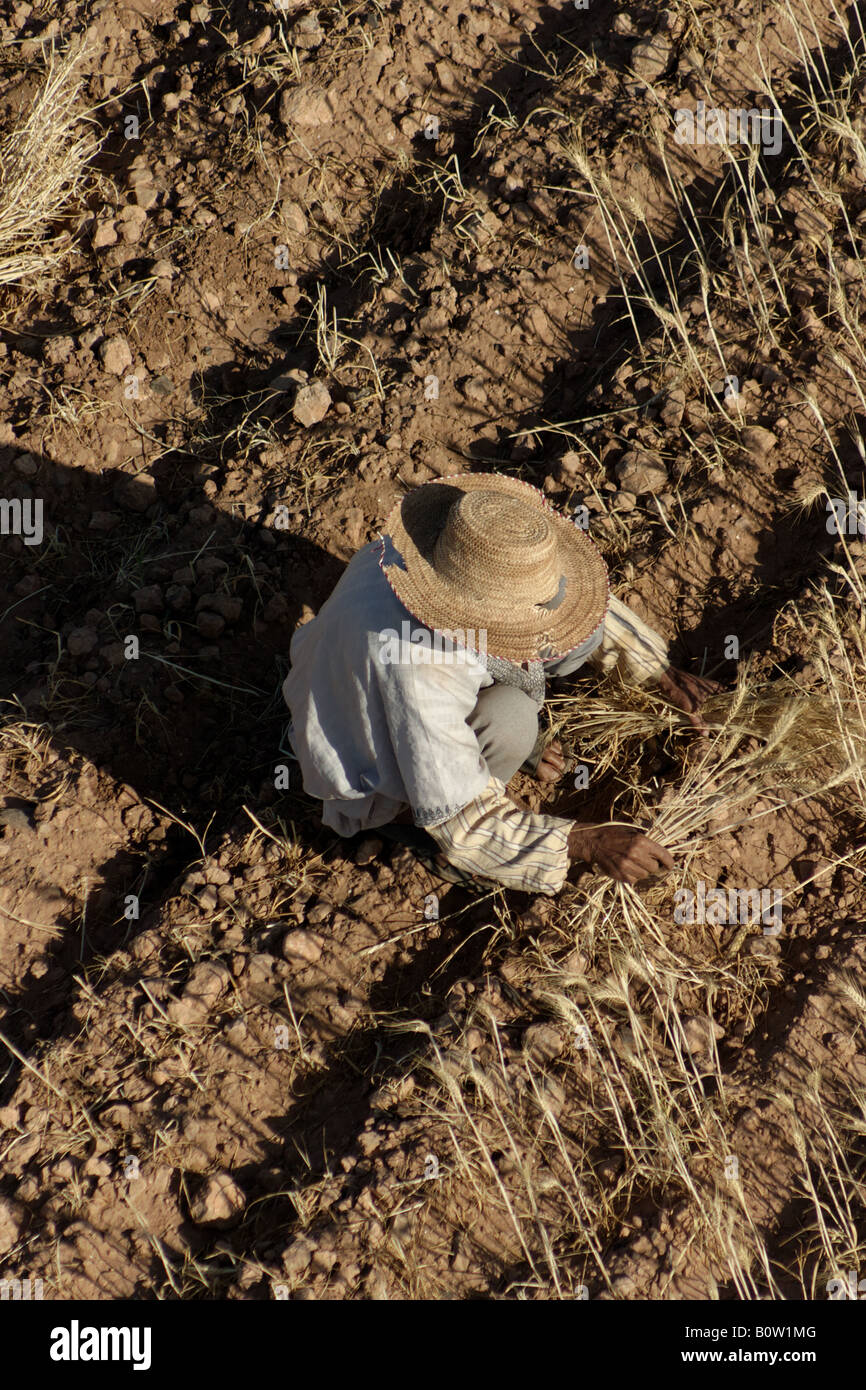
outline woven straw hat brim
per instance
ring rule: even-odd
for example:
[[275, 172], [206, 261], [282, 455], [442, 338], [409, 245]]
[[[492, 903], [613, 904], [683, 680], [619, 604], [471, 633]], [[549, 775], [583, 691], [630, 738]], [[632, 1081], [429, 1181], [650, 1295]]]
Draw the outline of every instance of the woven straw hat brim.
[[[419, 622], [433, 631], [486, 631], [486, 653], [518, 663], [561, 658], [588, 640], [603, 622], [611, 596], [606, 562], [586, 532], [552, 507], [542, 493], [528, 483], [493, 473], [458, 474], [421, 485], [403, 497], [392, 510], [383, 531], [380, 565], [398, 599]], [[463, 494], [475, 490], [494, 491], [541, 509], [553, 527], [557, 543], [556, 566], [566, 582], [564, 595], [556, 608], [516, 603], [503, 573], [491, 572], [489, 593], [480, 598], [442, 575], [434, 565], [434, 549], [450, 510]], [[399, 557], [393, 558], [385, 548], [388, 538]]]

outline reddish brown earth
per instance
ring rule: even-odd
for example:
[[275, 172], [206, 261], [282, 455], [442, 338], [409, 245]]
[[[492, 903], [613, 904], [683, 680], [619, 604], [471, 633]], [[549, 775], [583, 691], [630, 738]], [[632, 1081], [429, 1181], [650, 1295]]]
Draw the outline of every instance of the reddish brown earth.
[[[827, 580], [836, 610], [862, 625], [862, 593], [826, 566], [847, 563], [821, 512], [795, 506], [833, 470], [817, 401], [849, 487], [862, 490], [862, 397], [845, 366], [862, 296], [866, 166], [811, 127], [793, 18], [745, 0], [733, 11], [535, 4], [330, 6], [71, 2], [14, 6], [1, 21], [0, 133], [19, 122], [43, 82], [45, 44], [88, 39], [82, 95], [103, 143], [69, 222], [74, 247], [54, 277], [0, 290], [0, 495], [45, 499], [44, 543], [0, 536], [0, 768], [0, 1274], [43, 1278], [47, 1297], [353, 1298], [520, 1297], [822, 1297], [832, 1270], [814, 1233], [816, 1191], [842, 1143], [851, 1209], [835, 1247], [844, 1263], [863, 1242], [862, 1138], [846, 1129], [865, 1087], [861, 822], [852, 803], [816, 795], [703, 843], [693, 869], [708, 880], [767, 885], [790, 894], [784, 937], [726, 954], [722, 931], [671, 939], [652, 959], [683, 964], [672, 1005], [684, 1021], [711, 1013], [721, 1030], [712, 1075], [677, 1057], [641, 981], [624, 994], [646, 1020], [683, 1134], [684, 1171], [635, 1159], [638, 1132], [618, 1127], [614, 1097], [629, 1093], [629, 1017], [617, 993], [623, 939], [583, 927], [594, 887], [580, 878], [557, 900], [453, 888], [381, 841], [338, 842], [298, 783], [276, 789], [289, 642], [406, 488], [451, 471], [498, 468], [537, 484], [563, 509], [586, 501], [620, 595], [675, 643], [680, 664], [736, 680], [725, 639], [735, 633], [755, 683], [788, 677], [813, 696], [827, 692], [815, 584]], [[763, 106], [756, 42], [766, 71], [836, 203], [820, 198], [790, 146], [766, 164], [773, 264], [738, 260], [732, 177], [717, 150], [656, 143], [677, 105]], [[614, 205], [640, 207], [637, 251], [657, 292], [665, 265], [697, 354], [718, 338], [741, 387], [740, 414], [724, 408], [719, 365], [708, 384], [671, 352], [620, 249], [574, 153], [577, 139]], [[699, 1214], [728, 1189], [689, 1123], [686, 1094], [716, 1108], [754, 1230], [749, 1279], [705, 1237]], [[841, 82], [853, 60], [826, 4], [798, 32]], [[671, 186], [686, 193], [711, 253], [710, 321]], [[542, 797], [562, 813], [616, 814], [623, 785], [613, 773], [587, 799], [561, 788]], [[609, 1028], [610, 1075], [574, 1046], [575, 1008]], [[828, 239], [845, 273], [841, 309], [823, 250]], [[642, 764], [647, 778], [673, 766], [667, 743]], [[847, 547], [853, 577], [866, 574], [861, 538]], [[862, 141], [863, 84], [848, 89]], [[762, 292], [771, 303], [771, 335], [755, 319]], [[655, 33], [660, 68], [634, 49]]]

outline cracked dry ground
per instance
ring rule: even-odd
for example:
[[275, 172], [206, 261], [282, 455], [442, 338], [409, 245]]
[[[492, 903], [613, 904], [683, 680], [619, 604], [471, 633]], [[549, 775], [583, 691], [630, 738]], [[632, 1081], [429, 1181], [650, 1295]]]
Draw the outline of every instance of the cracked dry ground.
[[[829, 794], [752, 802], [748, 825], [710, 827], [697, 862], [706, 881], [765, 885], [786, 893], [784, 933], [731, 945], [722, 929], [673, 927], [670, 885], [646, 896], [657, 925], [639, 958], [628, 948], [616, 892], [584, 874], [557, 900], [452, 888], [380, 841], [336, 842], [294, 779], [282, 788], [280, 685], [292, 630], [310, 617], [405, 487], [476, 466], [508, 471], [542, 487], [556, 506], [586, 505], [619, 594], [679, 645], [680, 658], [735, 680], [726, 639], [736, 633], [753, 683], [785, 678], [817, 698], [846, 663], [816, 657], [824, 604], [860, 623], [865, 552], [795, 500], [825, 482], [828, 458], [861, 491], [859, 363], [848, 341], [861, 293], [866, 166], [837, 131], [810, 119], [813, 72], [862, 106], [862, 43], [853, 9], [745, 4], [722, 16], [702, 7], [436, 6], [148, 4], [17, 5], [5, 20], [0, 129], [11, 130], [42, 87], [44, 43], [87, 39], [80, 100], [104, 138], [69, 220], [73, 249], [55, 278], [5, 290], [0, 338], [0, 493], [45, 499], [46, 539], [40, 547], [2, 536], [0, 586], [3, 805], [0, 811], [1, 1246], [4, 1277], [43, 1278], [47, 1297], [328, 1298], [821, 1296], [829, 1269], [816, 1211], [845, 1269], [862, 1241], [863, 944], [857, 809]], [[800, 143], [767, 160], [752, 203], [719, 149], [673, 144], [670, 112], [682, 103], [764, 108], [777, 94]], [[562, 813], [609, 815], [626, 803], [616, 767], [586, 794], [544, 793]], [[657, 740], [643, 752], [642, 774], [675, 785], [683, 739]], [[649, 300], [668, 281], [692, 350], [676, 354]], [[652, 991], [661, 977], [674, 982], [664, 1009]], [[740, 384], [734, 408], [722, 395], [727, 374]]]

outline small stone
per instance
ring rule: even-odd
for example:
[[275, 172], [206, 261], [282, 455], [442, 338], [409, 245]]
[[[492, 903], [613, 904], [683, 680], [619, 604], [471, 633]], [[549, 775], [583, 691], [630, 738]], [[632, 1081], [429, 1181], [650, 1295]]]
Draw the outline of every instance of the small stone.
[[311, 11], [290, 27], [290, 41], [295, 47], [306, 50], [312, 50], [320, 46], [324, 39], [324, 33], [319, 22], [317, 11]]
[[337, 1261], [337, 1257], [336, 1252], [324, 1249], [318, 1249], [312, 1254], [311, 1267], [314, 1272], [321, 1274], [329, 1274], [333, 1269]]
[[136, 1126], [136, 1117], [131, 1105], [118, 1103], [110, 1105], [100, 1113], [100, 1122], [110, 1128], [117, 1128], [125, 1132], [131, 1131]]
[[[246, 46], [250, 52], [256, 53], [265, 48], [272, 38], [273, 31], [271, 25], [264, 25], [249, 42]], [[284, 4], [277, 7], [284, 9]]]
[[638, 450], [628, 450], [614, 469], [621, 488], [638, 496], [662, 490], [668, 483], [667, 471], [659, 455], [654, 453]]
[[691, 1053], [706, 1054], [710, 1052], [713, 1041], [717, 1041], [724, 1037], [725, 1029], [705, 1015], [700, 1015], [683, 1020], [683, 1031], [687, 1048]]
[[747, 453], [756, 460], [761, 460], [767, 456], [778, 443], [777, 436], [769, 430], [759, 426], [750, 426], [742, 430], [740, 437], [740, 443]]
[[117, 376], [121, 376], [132, 365], [133, 359], [129, 344], [124, 336], [116, 334], [104, 339], [100, 345], [98, 351], [99, 358], [105, 370]]
[[113, 668], [117, 668], [123, 665], [126, 658], [125, 644], [121, 642], [107, 643], [99, 649], [99, 655]]
[[540, 190], [530, 195], [526, 201], [527, 206], [542, 220], [553, 224], [556, 220], [556, 209], [554, 204], [547, 194]]
[[177, 267], [170, 261], [161, 257], [153, 263], [151, 273], [155, 278], [160, 279], [171, 280], [177, 273]]
[[156, 584], [141, 587], [132, 593], [132, 599], [137, 613], [145, 613], [158, 614], [162, 612], [164, 605], [164, 599], [162, 587]]
[[95, 249], [101, 249], [115, 245], [118, 240], [118, 235], [114, 221], [110, 219], [102, 219], [96, 221], [92, 244]]
[[7, 1196], [0, 1196], [0, 1254], [5, 1254], [15, 1246], [19, 1239], [26, 1209], [12, 1198]]
[[241, 1017], [233, 1020], [224, 1027], [223, 1034], [229, 1044], [234, 1047], [240, 1047], [246, 1039], [249, 1031], [246, 1022]]
[[16, 458], [13, 463], [13, 468], [21, 475], [27, 477], [33, 476], [38, 471], [38, 463], [35, 457], [32, 453], [23, 453]]
[[159, 955], [161, 940], [156, 932], [142, 932], [133, 942], [130, 948], [130, 952], [135, 960], [144, 961]]
[[477, 404], [484, 405], [488, 403], [488, 395], [483, 383], [479, 378], [471, 378], [464, 384], [463, 393], [466, 399]]
[[651, 81], [659, 77], [667, 68], [671, 54], [671, 42], [665, 36], [657, 33], [635, 44], [631, 54], [631, 65], [636, 74], [646, 81]]
[[206, 1017], [230, 981], [230, 973], [227, 966], [221, 961], [205, 961], [199, 963], [193, 968], [180, 1000], [175, 1000], [170, 1003], [167, 1010], [169, 1017], [173, 1022], [188, 1023], [202, 1020]]
[[253, 987], [264, 986], [270, 987], [273, 982], [274, 968], [276, 963], [273, 957], [265, 953], [257, 953], [249, 957], [246, 964], [246, 973]]
[[540, 1078], [538, 1083], [539, 1099], [542, 1108], [556, 1116], [560, 1115], [565, 1104], [566, 1098], [565, 1088], [556, 1076], [545, 1075]]
[[832, 232], [832, 223], [819, 209], [810, 204], [804, 204], [797, 213], [794, 219], [795, 228], [805, 239], [823, 242], [824, 238]]
[[307, 921], [314, 925], [320, 925], [328, 921], [333, 912], [333, 906], [328, 903], [322, 902], [313, 906], [307, 913]]
[[553, 475], [558, 482], [571, 486], [585, 478], [585, 466], [583, 457], [576, 450], [569, 450], [553, 465]]
[[781, 944], [774, 938], [760, 934], [751, 938], [746, 949], [749, 954], [756, 956], [773, 956], [781, 953]]
[[543, 309], [538, 305], [534, 305], [528, 310], [524, 320], [526, 328], [545, 344], [550, 342], [552, 335], [552, 330], [550, 321]]
[[133, 203], [124, 206], [120, 214], [120, 229], [123, 240], [130, 244], [135, 244], [140, 241], [147, 219], [146, 210]]
[[554, 1059], [560, 1055], [564, 1049], [564, 1042], [560, 1030], [552, 1024], [538, 1023], [527, 1028], [523, 1036], [523, 1047], [533, 1060], [541, 1064]]
[[286, 1249], [283, 1254], [282, 1264], [288, 1275], [297, 1277], [303, 1274], [309, 1266], [316, 1247], [314, 1241], [307, 1236], [301, 1235], [296, 1238]]
[[456, 88], [456, 81], [454, 73], [452, 69], [448, 63], [444, 61], [436, 62], [435, 69], [436, 75], [440, 86], [444, 91], [453, 92]]
[[53, 365], [61, 365], [67, 362], [75, 350], [75, 342], [69, 335], [59, 335], [46, 343], [44, 354], [47, 361]]
[[246, 1196], [228, 1172], [220, 1172], [209, 1176], [190, 1203], [190, 1217], [196, 1225], [212, 1226], [224, 1229], [234, 1224], [240, 1219], [246, 1205]]
[[290, 608], [287, 598], [282, 594], [276, 594], [268, 601], [263, 611], [264, 620], [268, 623], [284, 622], [289, 616]]
[[287, 127], [295, 125], [310, 129], [331, 124], [334, 114], [328, 94], [321, 90], [301, 87], [284, 91], [281, 97], [279, 111], [281, 122]]
[[282, 953], [284, 958], [292, 964], [313, 964], [318, 961], [322, 954], [322, 940], [313, 933], [299, 928], [288, 933], [282, 942]]
[[138, 207], [145, 211], [149, 210], [156, 202], [158, 198], [157, 190], [150, 183], [138, 183], [135, 188], [133, 195], [135, 203]]
[[199, 633], [208, 640], [214, 640], [221, 635], [225, 627], [225, 619], [219, 614], [209, 610], [204, 610], [197, 615], [196, 626]]
[[307, 219], [301, 206], [296, 202], [286, 199], [281, 205], [281, 215], [288, 230], [302, 236], [306, 235], [308, 228]]
[[331, 396], [326, 385], [320, 381], [315, 381], [298, 389], [295, 398], [292, 413], [296, 421], [304, 427], [308, 428], [322, 420], [327, 413], [331, 403]]
[[243, 600], [238, 597], [226, 594], [206, 594], [201, 597], [197, 605], [198, 610], [208, 610], [218, 613], [228, 625], [238, 621], [242, 613], [243, 607]]
[[364, 1286], [367, 1297], [372, 1301], [389, 1301], [388, 1282], [382, 1269], [375, 1268], [370, 1271], [366, 1277]]
[[669, 428], [678, 428], [682, 422], [686, 401], [685, 392], [678, 387], [669, 392], [660, 412], [660, 419]]
[[99, 639], [96, 631], [91, 625], [72, 629], [67, 638], [67, 649], [74, 658], [89, 654], [96, 648]]
[[[169, 1002], [166, 1012], [173, 1023], [186, 1027], [202, 1023], [231, 979], [228, 967], [221, 961], [205, 961], [195, 966], [180, 998], [174, 998]], [[216, 905], [217, 893], [214, 887], [206, 887], [196, 896], [199, 904], [209, 892], [213, 897], [213, 906]]]
[[187, 586], [179, 584], [171, 584], [166, 591], [166, 602], [171, 609], [178, 612], [182, 612], [188, 609], [191, 603], [191, 591]]

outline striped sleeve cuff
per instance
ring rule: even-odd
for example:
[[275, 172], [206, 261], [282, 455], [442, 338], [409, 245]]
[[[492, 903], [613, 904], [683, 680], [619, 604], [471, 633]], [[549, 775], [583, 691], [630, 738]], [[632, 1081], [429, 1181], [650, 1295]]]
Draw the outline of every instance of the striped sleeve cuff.
[[442, 850], [449, 862], [464, 871], [524, 891], [555, 895], [565, 883], [569, 865], [567, 842], [572, 822], [548, 815], [521, 810], [507, 797], [503, 783], [492, 777], [485, 791], [447, 821], [427, 828]]
[[589, 664], [606, 674], [620, 663], [630, 678], [640, 684], [659, 678], [670, 665], [667, 644], [661, 636], [619, 600], [611, 596], [606, 618], [602, 643], [588, 658]]

